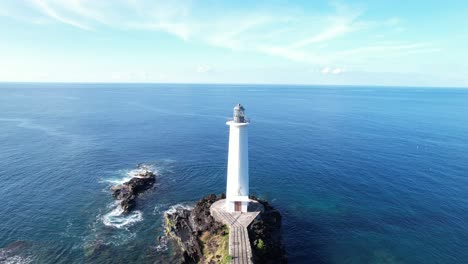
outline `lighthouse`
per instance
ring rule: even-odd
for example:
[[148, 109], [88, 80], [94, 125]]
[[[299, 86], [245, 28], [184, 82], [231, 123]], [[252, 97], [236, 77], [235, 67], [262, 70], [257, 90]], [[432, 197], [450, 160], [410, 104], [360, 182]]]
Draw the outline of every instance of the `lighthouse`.
[[248, 129], [249, 121], [244, 115], [245, 110], [243, 106], [238, 104], [234, 107], [233, 114], [233, 119], [226, 123], [229, 127], [229, 144], [228, 157], [227, 176], [226, 199], [225, 208], [227, 212], [247, 212], [249, 201], [249, 171], [248, 148]]

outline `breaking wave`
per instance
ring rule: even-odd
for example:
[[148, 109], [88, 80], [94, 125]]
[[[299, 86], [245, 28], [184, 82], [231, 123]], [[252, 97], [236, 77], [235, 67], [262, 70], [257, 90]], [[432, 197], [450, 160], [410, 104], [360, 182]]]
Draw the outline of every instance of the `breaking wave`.
[[28, 264], [33, 262], [33, 260], [30, 256], [26, 257], [17, 255], [10, 255], [8, 251], [2, 250], [0, 248], [0, 263], [9, 264]]
[[175, 204], [177, 205], [170, 206], [170, 208], [168, 210], [164, 211], [164, 214], [171, 214], [175, 213], [178, 209], [181, 209], [192, 210], [193, 208], [194, 207], [186, 204]]
[[112, 210], [108, 213], [102, 216], [102, 221], [104, 225], [117, 228], [124, 228], [130, 226], [135, 223], [143, 220], [143, 215], [141, 211], [134, 211], [128, 214], [123, 214], [124, 210], [121, 207], [118, 201], [111, 206]]
[[120, 185], [126, 182], [127, 182], [133, 178], [138, 178], [139, 176], [138, 175], [142, 173], [144, 173], [145, 170], [149, 170], [153, 172], [157, 175], [159, 175], [159, 171], [156, 169], [154, 165], [149, 165], [143, 164], [138, 168], [130, 170], [120, 170], [117, 177], [113, 177], [106, 179], [104, 179], [100, 182], [104, 182], [109, 183], [112, 185]]
[[[124, 211], [120, 204], [120, 201], [115, 201], [107, 207], [111, 210], [111, 211], [103, 215], [101, 218], [104, 225], [117, 228], [124, 228], [130, 226], [135, 223], [143, 220], [143, 213], [140, 211], [134, 211], [128, 214], [124, 214]], [[133, 178], [138, 178], [147, 171], [153, 171], [157, 175], [158, 173], [153, 165], [139, 164], [137, 168], [130, 170], [123, 170], [118, 173], [119, 177], [115, 177], [103, 180], [103, 182], [109, 183], [114, 186], [123, 184], [129, 181]]]
[[[170, 206], [167, 210], [163, 211], [162, 212], [162, 208], [166, 207], [168, 205], [163, 204], [159, 204], [154, 207], [153, 214], [162, 214], [160, 215], [172, 214], [176, 212], [177, 210], [181, 209], [192, 210], [194, 207], [186, 204], [177, 204]], [[165, 235], [161, 235], [158, 240], [158, 244], [155, 248], [157, 252], [160, 252], [167, 251], [169, 247], [168, 246], [168, 237]], [[162, 224], [162, 228], [164, 229], [166, 225]]]
[[159, 238], [159, 243], [156, 247], [156, 251], [158, 252], [162, 252], [168, 250], [168, 237], [165, 235], [164, 235]]

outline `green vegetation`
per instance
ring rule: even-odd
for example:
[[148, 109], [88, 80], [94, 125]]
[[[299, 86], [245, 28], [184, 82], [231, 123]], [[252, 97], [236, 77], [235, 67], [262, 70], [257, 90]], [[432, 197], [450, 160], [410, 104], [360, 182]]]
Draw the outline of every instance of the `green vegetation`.
[[207, 231], [202, 234], [199, 239], [202, 248], [203, 256], [201, 262], [204, 263], [217, 263], [228, 264], [231, 260], [231, 256], [229, 256], [229, 228], [225, 224], [214, 233], [211, 233]]
[[170, 219], [167, 214], [164, 214], [165, 224], [165, 230], [167, 235], [170, 235], [171, 230], [173, 226], [174, 225]]
[[185, 251], [185, 249], [181, 240], [173, 231], [174, 227], [174, 223], [171, 221], [170, 217], [166, 214], [164, 214], [165, 224], [165, 229], [166, 235], [172, 238], [180, 247], [182, 251]]
[[265, 248], [265, 247], [264, 243], [262, 239], [258, 239], [257, 241], [256, 239], [256, 245], [257, 249], [262, 250], [266, 249]]
[[255, 243], [256, 248], [260, 251], [265, 251], [266, 248], [265, 247], [264, 241], [261, 239], [257, 239], [259, 240], [255, 240], [254, 245]]
[[232, 258], [230, 255], [226, 255], [224, 259], [219, 263], [224, 264], [229, 264], [231, 262]]

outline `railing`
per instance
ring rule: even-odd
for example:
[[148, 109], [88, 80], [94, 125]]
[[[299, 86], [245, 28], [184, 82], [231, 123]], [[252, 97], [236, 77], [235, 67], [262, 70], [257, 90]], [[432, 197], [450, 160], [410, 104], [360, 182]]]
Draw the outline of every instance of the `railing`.
[[[244, 122], [241, 123], [251, 123], [251, 122], [250, 118], [244, 118]], [[229, 118], [228, 117], [227, 122], [234, 121], [234, 118]]]

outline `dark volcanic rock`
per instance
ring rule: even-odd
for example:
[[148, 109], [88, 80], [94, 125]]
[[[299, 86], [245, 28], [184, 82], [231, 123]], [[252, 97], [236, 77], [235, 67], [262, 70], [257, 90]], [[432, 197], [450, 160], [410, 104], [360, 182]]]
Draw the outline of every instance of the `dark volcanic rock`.
[[254, 263], [287, 263], [286, 251], [283, 244], [281, 230], [281, 225], [282, 218], [280, 212], [264, 201], [251, 196], [251, 199], [255, 199], [264, 205], [264, 211], [252, 222], [248, 228], [248, 231], [254, 259]]
[[199, 239], [202, 234], [207, 231], [213, 233], [223, 226], [214, 220], [214, 219], [210, 214], [210, 207], [213, 203], [222, 198], [212, 194], [200, 199], [192, 210], [188, 210], [183, 208], [179, 208], [173, 213], [165, 215], [166, 219], [166, 226], [168, 235], [169, 235], [177, 241], [183, 254], [183, 263], [198, 263], [202, 257], [202, 248], [199, 242]]
[[144, 166], [139, 166], [140, 171], [135, 177], [131, 179], [127, 182], [121, 185], [113, 186], [111, 189], [113, 193], [112, 195], [119, 201], [124, 213], [128, 213], [135, 207], [136, 203], [135, 198], [141, 193], [149, 189], [154, 185], [155, 181], [155, 174]]
[[[212, 234], [217, 233], [223, 225], [215, 221], [210, 212], [210, 208], [213, 203], [220, 199], [225, 198], [224, 196], [217, 196], [212, 194], [200, 199], [192, 210], [181, 208], [176, 209], [175, 212], [165, 215], [166, 221], [166, 233], [177, 242], [183, 255], [183, 263], [196, 263], [203, 262], [203, 258], [202, 254], [203, 250], [200, 244], [200, 238], [202, 234], [208, 231]], [[281, 227], [281, 214], [266, 202], [255, 198], [251, 197], [264, 205], [265, 210], [252, 223], [248, 228], [249, 235], [254, 259], [254, 263], [287, 263], [286, 253], [282, 242]]]
[[216, 222], [210, 213], [210, 208], [213, 203], [222, 198], [212, 194], [211, 194], [198, 201], [196, 205], [191, 212], [190, 219], [190, 223], [194, 230], [200, 233], [206, 231], [215, 232], [221, 225], [220, 223]]

